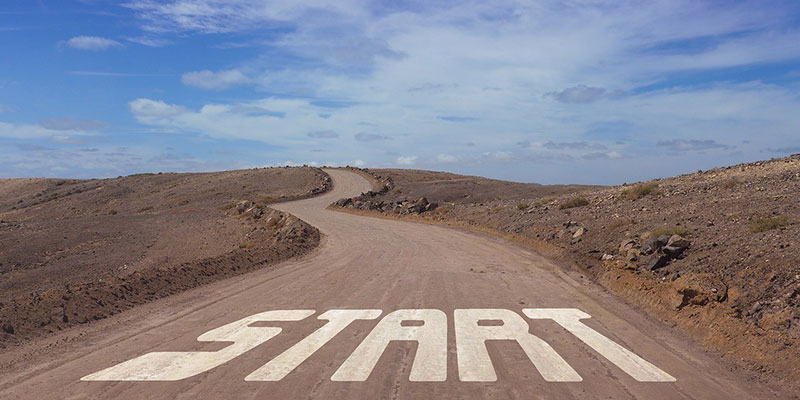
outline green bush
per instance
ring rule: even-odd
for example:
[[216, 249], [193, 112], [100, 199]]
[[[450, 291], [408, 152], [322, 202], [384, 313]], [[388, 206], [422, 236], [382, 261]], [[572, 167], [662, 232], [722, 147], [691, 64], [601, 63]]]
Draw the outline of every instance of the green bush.
[[574, 198], [573, 198], [563, 203], [558, 207], [561, 209], [566, 209], [584, 206], [589, 205], [589, 201], [584, 197], [583, 196], [579, 196]]
[[660, 192], [656, 189], [658, 188], [658, 184], [653, 182], [648, 182], [635, 185], [622, 191], [623, 195], [630, 200], [634, 200], [642, 198], [648, 195], [656, 195]]
[[687, 236], [689, 232], [689, 229], [685, 227], [674, 227], [670, 228], [659, 228], [654, 230], [650, 232], [649, 237], [656, 237], [665, 235], [668, 236], [676, 235], [683, 236]]
[[726, 181], [722, 182], [721, 187], [729, 190], [734, 188], [739, 185], [740, 181], [736, 177], [725, 180]]
[[767, 217], [757, 218], [751, 221], [749, 227], [751, 232], [756, 233], [762, 232], [778, 228], [789, 225], [790, 222], [788, 218], [784, 216], [778, 217]]

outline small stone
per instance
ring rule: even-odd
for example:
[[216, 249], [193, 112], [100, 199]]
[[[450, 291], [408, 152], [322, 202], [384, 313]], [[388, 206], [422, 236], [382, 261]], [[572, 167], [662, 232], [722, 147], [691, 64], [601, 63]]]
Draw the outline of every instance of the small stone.
[[577, 229], [573, 235], [573, 238], [580, 238], [585, 232], [586, 231], [585, 228], [581, 227]]
[[15, 332], [15, 330], [13, 326], [9, 324], [3, 324], [2, 327], [2, 329], [5, 333], [10, 334], [14, 334]]
[[601, 260], [606, 261], [613, 260], [614, 256], [610, 254], [603, 254], [601, 258]]

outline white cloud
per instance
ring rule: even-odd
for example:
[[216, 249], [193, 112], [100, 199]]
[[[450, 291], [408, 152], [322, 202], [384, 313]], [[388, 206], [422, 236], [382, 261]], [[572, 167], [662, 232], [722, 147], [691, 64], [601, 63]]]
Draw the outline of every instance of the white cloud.
[[0, 104], [0, 113], [2, 113], [8, 111], [9, 109], [8, 107], [2, 104]]
[[86, 120], [67, 117], [65, 118], [51, 118], [42, 120], [39, 124], [43, 127], [50, 130], [63, 131], [89, 131], [101, 129], [108, 126], [107, 122], [96, 120]]
[[223, 90], [234, 86], [246, 84], [252, 81], [240, 71], [236, 69], [230, 70], [223, 70], [215, 72], [208, 70], [189, 72], [182, 75], [181, 80], [185, 85], [211, 90]]
[[366, 164], [366, 162], [362, 160], [358, 159], [354, 160], [356, 161], [353, 161], [352, 165], [360, 168], [365, 166]]
[[454, 163], [459, 161], [458, 157], [452, 155], [446, 154], [438, 154], [436, 158], [437, 161], [441, 163]]
[[106, 38], [94, 36], [76, 36], [66, 41], [66, 45], [72, 48], [83, 50], [100, 51], [115, 47], [123, 47], [122, 44], [114, 40]]
[[[50, 129], [53, 128], [60, 128], [58, 125], [50, 128], [40, 125], [21, 124], [13, 123], [0, 122], [0, 137], [18, 139], [35, 139], [48, 138], [55, 139], [64, 137], [65, 131], [64, 129]], [[71, 135], [89, 135], [85, 130], [72, 130], [68, 133]]]
[[406, 166], [410, 166], [414, 164], [417, 161], [418, 157], [416, 156], [401, 156], [396, 159], [396, 163], [399, 165]]
[[172, 44], [172, 41], [165, 39], [156, 37], [146, 36], [138, 36], [136, 37], [130, 37], [126, 38], [127, 41], [149, 47], [164, 47]]
[[[264, 48], [264, 55], [219, 72], [201, 71], [184, 75], [184, 83], [207, 89], [222, 89], [248, 83], [272, 93], [286, 94], [290, 101], [271, 98], [227, 104], [210, 103], [196, 110], [146, 99], [152, 107], [173, 110], [161, 117], [130, 105], [136, 119], [158, 129], [191, 131], [214, 137], [257, 140], [286, 147], [300, 159], [312, 157], [305, 149], [310, 141], [319, 143], [334, 128], [340, 137], [325, 141], [324, 151], [339, 156], [342, 163], [357, 155], [372, 165], [400, 164], [399, 154], [417, 154], [421, 159], [445, 164], [458, 154], [451, 168], [482, 168], [503, 164], [508, 178], [525, 172], [556, 180], [589, 175], [618, 177], [621, 170], [628, 174], [669, 174], [687, 163], [642, 163], [634, 159], [666, 153], [658, 141], [712, 141], [726, 147], [759, 133], [760, 148], [798, 142], [797, 83], [712, 82], [704, 76], [696, 86], [691, 79], [671, 82], [673, 76], [747, 65], [752, 66], [800, 58], [800, 33], [789, 25], [790, 14], [780, 7], [761, 7], [754, 3], [727, 4], [686, 0], [641, 2], [584, 1], [491, 2], [467, 1], [457, 3], [417, 2], [412, 9], [399, 10], [385, 4], [326, 0], [313, 3], [233, 0], [174, 0], [170, 1], [132, 0], [129, 4], [150, 36], [169, 31], [181, 34], [245, 33], [274, 23], [292, 27], [287, 34], [270, 36], [253, 48]], [[554, 172], [539, 168], [507, 169], [508, 161], [562, 163]], [[233, 112], [237, 108], [254, 106], [281, 113], [282, 118]], [[726, 148], [718, 147], [714, 159], [707, 157], [701, 161], [727, 163]], [[584, 167], [591, 160], [613, 160], [608, 169]], [[273, 54], [286, 55], [287, 62], [275, 63]], [[749, 154], [757, 158], [755, 146]]]

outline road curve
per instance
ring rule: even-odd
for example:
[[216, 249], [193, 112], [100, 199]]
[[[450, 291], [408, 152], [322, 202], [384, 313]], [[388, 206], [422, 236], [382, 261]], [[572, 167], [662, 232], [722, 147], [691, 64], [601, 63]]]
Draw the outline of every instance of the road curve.
[[[759, 397], [758, 389], [674, 333], [612, 298], [588, 283], [572, 279], [546, 259], [507, 243], [442, 227], [354, 215], [325, 209], [333, 201], [369, 190], [371, 184], [360, 175], [342, 170], [328, 170], [334, 181], [334, 190], [321, 196], [274, 206], [297, 216], [320, 229], [325, 236], [319, 248], [304, 259], [289, 261], [279, 268], [251, 273], [157, 301], [51, 340], [52, 350], [37, 348], [28, 360], [0, 369], [0, 399], [165, 398], [275, 398], [553, 398], [743, 399]], [[576, 308], [592, 316], [581, 322], [675, 378], [673, 382], [641, 382], [551, 319], [527, 319], [532, 333], [543, 340], [580, 376], [580, 381], [547, 381], [516, 341], [486, 341], [496, 380], [475, 382], [460, 378], [459, 357], [466, 363], [481, 363], [457, 350], [453, 316], [457, 309], [507, 309], [523, 317], [523, 308]], [[150, 352], [219, 351], [230, 343], [198, 342], [199, 335], [252, 315], [272, 310], [315, 310], [314, 315], [298, 321], [260, 322], [252, 326], [283, 328], [279, 334], [211, 370], [178, 381], [82, 381], [81, 378]], [[414, 341], [391, 341], [364, 381], [331, 378], [385, 315], [399, 309], [440, 309], [446, 317], [446, 365], [435, 368], [420, 367], [416, 381], [410, 381], [418, 347]], [[355, 320], [278, 381], [252, 381], [245, 378], [325, 324], [317, 315], [332, 309], [382, 310], [379, 318]], [[486, 365], [464, 365], [470, 368], [485, 369]]]

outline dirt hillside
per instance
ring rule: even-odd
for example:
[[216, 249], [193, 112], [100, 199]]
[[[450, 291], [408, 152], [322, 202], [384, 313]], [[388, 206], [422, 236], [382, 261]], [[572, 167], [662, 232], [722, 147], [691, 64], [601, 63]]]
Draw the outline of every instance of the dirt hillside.
[[502, 236], [562, 261], [563, 265], [611, 290], [625, 300], [689, 334], [741, 367], [797, 381], [800, 375], [800, 294], [800, 154], [787, 158], [744, 164], [640, 183], [601, 188], [528, 185], [528, 190], [506, 190], [524, 186], [450, 174], [436, 174], [406, 170], [364, 170], [378, 182], [379, 191], [335, 203], [341, 207], [436, 223]]
[[304, 253], [318, 244], [319, 231], [292, 216], [266, 207], [269, 202], [307, 197], [328, 190], [331, 178], [317, 168], [269, 168], [212, 173], [172, 174], [143, 174], [111, 179], [74, 180], [56, 179], [0, 179], [0, 348], [75, 325], [103, 318], [139, 304], [205, 283], [269, 265]]

